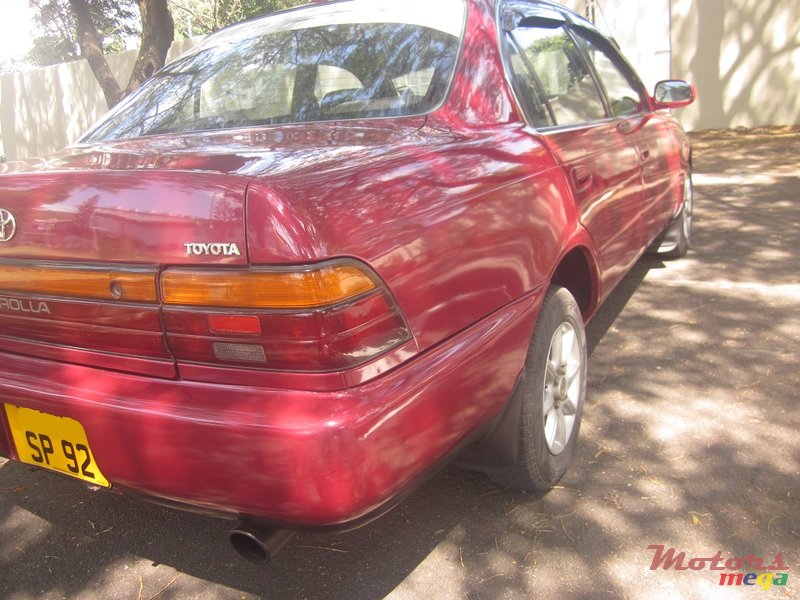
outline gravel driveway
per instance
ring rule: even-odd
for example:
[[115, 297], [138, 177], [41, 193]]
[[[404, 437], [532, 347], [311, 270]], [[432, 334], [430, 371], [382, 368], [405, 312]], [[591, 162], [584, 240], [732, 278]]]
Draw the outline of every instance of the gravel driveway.
[[[800, 359], [800, 128], [695, 134], [696, 234], [694, 248], [686, 259], [665, 263], [647, 257], [639, 262], [591, 324], [589, 398], [575, 465], [558, 488], [541, 500], [495, 488], [480, 475], [448, 467], [386, 517], [358, 531], [338, 535], [299, 534], [270, 567], [259, 568], [237, 559], [226, 543], [228, 523], [101, 492], [90, 493], [79, 483], [0, 460], [0, 598], [274, 599], [540, 598], [800, 598]], [[654, 554], [649, 545], [673, 547], [692, 557], [763, 557], [767, 565], [780, 553], [789, 573], [787, 586], [719, 587], [719, 570], [649, 570]]]

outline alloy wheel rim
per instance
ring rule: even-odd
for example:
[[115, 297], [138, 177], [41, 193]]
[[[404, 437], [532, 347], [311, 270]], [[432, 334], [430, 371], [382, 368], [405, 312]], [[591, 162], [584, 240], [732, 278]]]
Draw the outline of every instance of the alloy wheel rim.
[[545, 375], [543, 401], [543, 424], [546, 443], [549, 451], [554, 455], [559, 455], [565, 450], [574, 428], [581, 397], [582, 355], [576, 330], [570, 322], [564, 322], [556, 328], [551, 339]]

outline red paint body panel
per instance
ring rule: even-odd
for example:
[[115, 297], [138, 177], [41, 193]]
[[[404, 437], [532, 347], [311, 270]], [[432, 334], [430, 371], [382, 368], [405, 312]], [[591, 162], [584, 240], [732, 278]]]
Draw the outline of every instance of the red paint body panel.
[[[349, 369], [326, 371], [321, 360], [304, 372], [214, 363], [215, 332], [205, 329], [201, 308], [47, 299], [53, 318], [0, 310], [0, 400], [77, 420], [83, 425], [100, 470], [115, 487], [199, 507], [297, 526], [343, 526], [379, 511], [490, 424], [503, 409], [521, 373], [542, 298], [563, 256], [579, 247], [589, 264], [587, 319], [679, 208], [688, 152], [685, 136], [669, 114], [649, 112], [627, 133], [620, 133], [621, 118], [586, 127], [537, 132], [524, 123], [504, 72], [493, 1], [469, 0], [465, 38], [449, 96], [439, 108], [424, 116], [266, 126], [75, 145], [47, 161], [9, 167], [0, 178], [0, 208], [12, 210], [19, 225], [14, 239], [0, 245], [0, 260], [146, 266], [161, 272], [173, 266], [290, 268], [338, 259], [352, 260], [374, 274], [378, 293], [389, 299], [407, 333], [394, 347]], [[259, 336], [274, 333], [274, 345], [310, 338], [316, 318], [275, 312], [258, 316]], [[186, 244], [236, 244], [240, 254], [192, 255]], [[355, 307], [378, 329], [384, 305], [365, 300]], [[580, 166], [592, 172], [591, 186], [577, 190], [569, 170]], [[14, 456], [4, 415], [0, 410], [0, 452]], [[248, 344], [248, 334], [226, 334], [223, 341]], [[252, 314], [231, 309], [220, 317]], [[647, 146], [650, 158], [643, 162], [640, 147]]]
[[[338, 392], [316, 393], [307, 391], [163, 381], [145, 377], [107, 372], [98, 378], [96, 369], [4, 355], [3, 401], [77, 419], [82, 423], [102, 474], [118, 486], [221, 511], [246, 513], [289, 525], [336, 525], [369, 515], [419, 477], [501, 408], [516, 382], [541, 294], [529, 295], [427, 353], [366, 384]], [[496, 368], [486, 370], [487, 361], [497, 362]]]
[[[317, 177], [270, 177], [269, 188], [293, 200], [285, 203], [271, 200], [269, 191], [254, 183], [248, 191], [248, 239], [265, 240], [281, 218], [304, 227], [295, 227], [290, 239], [302, 241], [291, 250], [282, 242], [280, 250], [251, 241], [251, 259], [255, 264], [276, 262], [276, 255], [295, 263], [327, 255], [352, 256], [370, 263], [392, 290], [421, 348], [426, 348], [525, 293], [546, 279], [549, 273], [532, 271], [538, 264], [553, 264], [562, 247], [559, 234], [571, 216], [543, 199], [564, 183], [548, 150], [522, 130], [518, 123], [466, 135], [425, 128], [417, 133], [412, 143], [399, 143], [389, 155], [377, 162], [367, 154], [362, 161], [353, 158], [330, 173], [317, 171]], [[360, 202], [351, 202], [355, 193]]]
[[[104, 168], [104, 163], [116, 164], [116, 160], [107, 156], [86, 161], [95, 167], [77, 171], [61, 171], [60, 159], [53, 162], [52, 170], [38, 172], [35, 168], [3, 177], [3, 205], [12, 209], [19, 224], [13, 244], [0, 246], [0, 258], [74, 261], [178, 264], [196, 262], [188, 254], [183, 242], [233, 242], [245, 250], [244, 221], [244, 195], [247, 179], [215, 174], [179, 171], [141, 170], [117, 171]], [[222, 264], [248, 264], [243, 251], [240, 256], [211, 256], [204, 262]]]
[[[596, 246], [602, 273], [601, 288], [609, 291], [630, 268], [641, 253], [645, 239], [646, 209], [642, 186], [642, 170], [635, 144], [628, 139], [632, 134], [620, 134], [618, 121], [612, 120], [600, 125], [559, 130], [546, 134], [547, 140], [554, 152], [570, 175], [570, 181], [580, 215], [580, 220], [592, 237]], [[592, 176], [588, 184], [583, 190], [576, 187], [575, 178], [581, 169]]]

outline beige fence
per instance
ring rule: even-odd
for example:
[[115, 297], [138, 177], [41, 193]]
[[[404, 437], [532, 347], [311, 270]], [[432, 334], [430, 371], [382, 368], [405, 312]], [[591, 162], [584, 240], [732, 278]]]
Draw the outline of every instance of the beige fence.
[[[4, 153], [9, 161], [51, 154], [79, 139], [108, 109], [103, 93], [87, 62], [81, 60], [59, 65], [3, 75], [0, 81], [0, 154]], [[108, 63], [124, 87], [132, 71], [138, 51], [129, 51], [108, 56]], [[167, 60], [173, 59], [197, 43], [198, 39], [175, 42]]]

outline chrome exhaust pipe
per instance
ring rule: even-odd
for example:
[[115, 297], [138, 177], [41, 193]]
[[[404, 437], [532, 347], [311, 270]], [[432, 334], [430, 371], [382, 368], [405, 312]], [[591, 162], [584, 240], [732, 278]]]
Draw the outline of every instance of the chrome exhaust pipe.
[[240, 521], [235, 528], [229, 532], [229, 540], [232, 547], [239, 556], [255, 564], [265, 564], [273, 560], [275, 556], [291, 539], [295, 535], [294, 531], [274, 528], [252, 521]]

